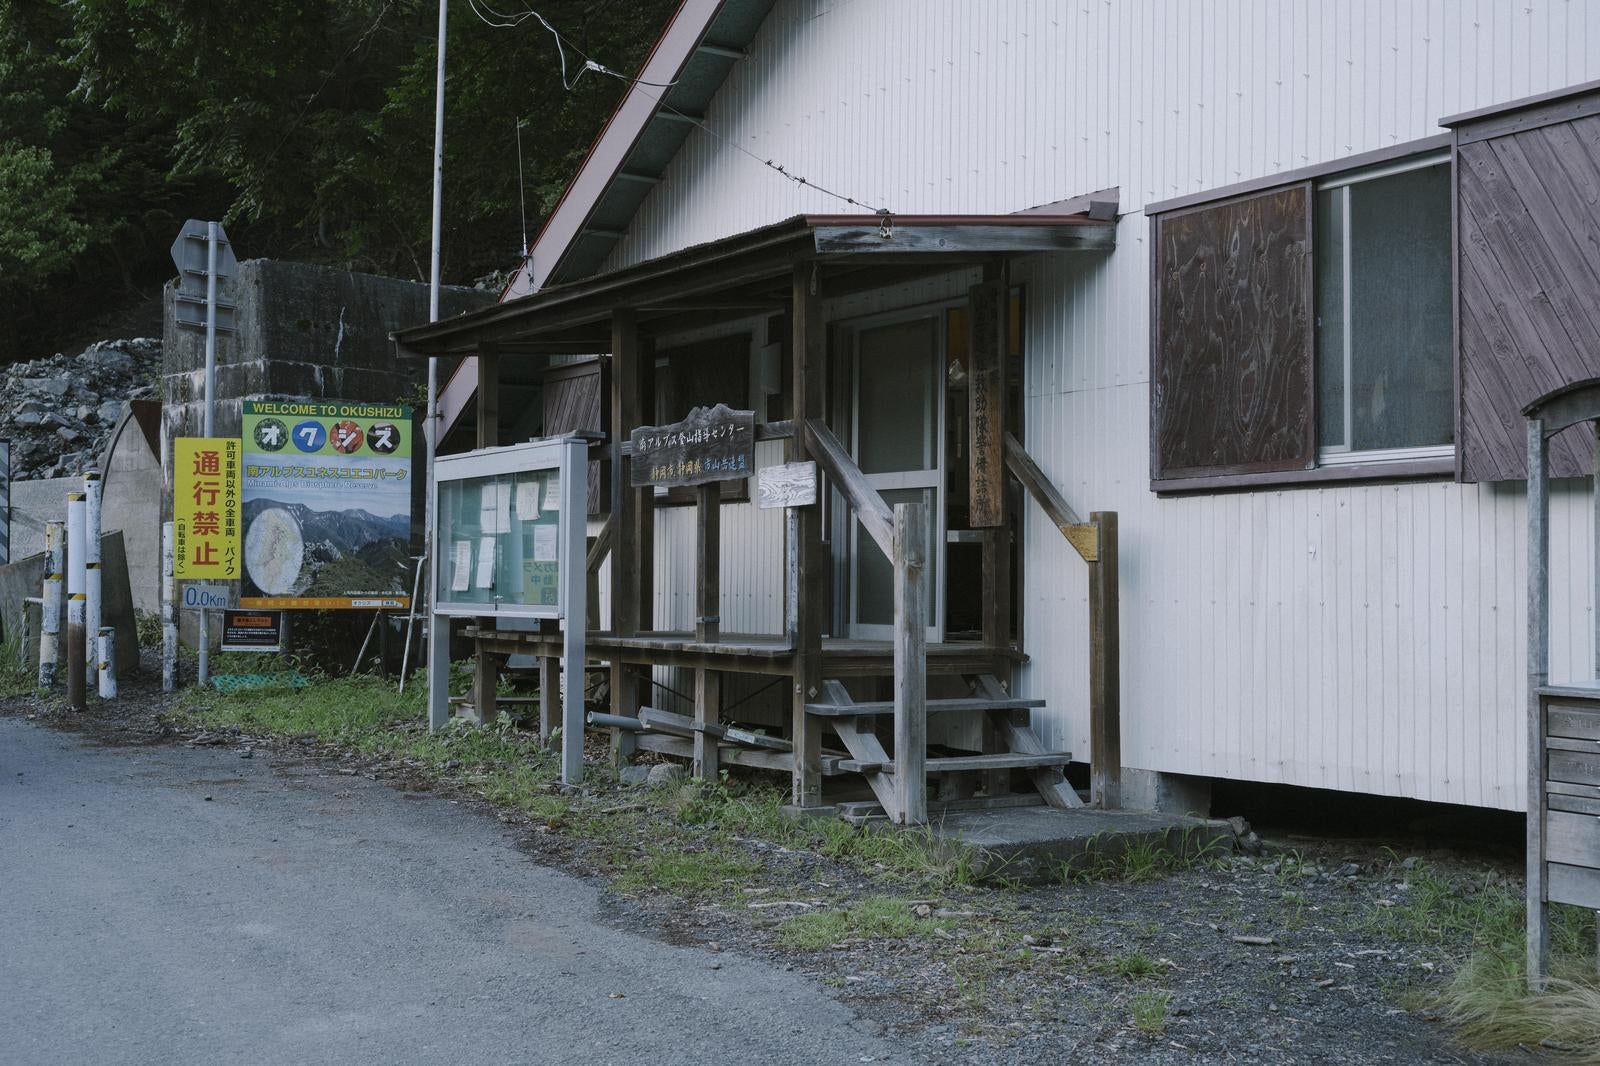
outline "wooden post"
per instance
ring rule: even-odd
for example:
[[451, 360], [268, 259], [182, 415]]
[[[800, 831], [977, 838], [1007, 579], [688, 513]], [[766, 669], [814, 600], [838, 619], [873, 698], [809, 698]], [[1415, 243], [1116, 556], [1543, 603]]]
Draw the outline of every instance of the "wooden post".
[[1526, 818], [1527, 978], [1530, 991], [1543, 992], [1547, 983], [1549, 943], [1547, 916], [1548, 885], [1544, 833], [1547, 812], [1545, 791], [1546, 757], [1539, 689], [1547, 683], [1549, 631], [1548, 608], [1549, 499], [1547, 473], [1548, 444], [1544, 434], [1544, 421], [1533, 417], [1527, 422], [1527, 522], [1528, 571], [1527, 576], [1527, 703], [1526, 736], [1527, 813]]
[[925, 768], [927, 741], [926, 673], [926, 635], [928, 604], [926, 581], [928, 548], [926, 504], [903, 503], [895, 505], [893, 555], [894, 579], [894, 758], [898, 811], [889, 812], [893, 821], [905, 824], [921, 824], [927, 821], [927, 777]]
[[[796, 535], [790, 550], [797, 579], [793, 608], [796, 627], [793, 658], [794, 670], [791, 704], [791, 738], [795, 748], [792, 775], [792, 803], [799, 808], [821, 806], [821, 729], [806, 712], [806, 704], [818, 698], [822, 682], [822, 632], [825, 623], [827, 566], [822, 547], [821, 504], [797, 509]], [[791, 281], [791, 348], [796, 460], [810, 458], [811, 440], [806, 427], [807, 419], [824, 417], [824, 375], [826, 348], [820, 299], [812, 287], [820, 266], [809, 261], [796, 262]]]
[[1097, 551], [1095, 560], [1089, 563], [1090, 657], [1091, 802], [1107, 810], [1120, 808], [1120, 640], [1117, 512], [1093, 512], [1089, 522], [1096, 529]]
[[693, 739], [693, 776], [706, 780], [716, 780], [719, 774], [718, 742], [719, 734], [716, 730], [703, 727], [714, 727], [720, 724], [721, 692], [721, 672], [700, 667], [695, 669], [695, 721], [701, 728], [696, 730]]
[[[477, 383], [476, 396], [476, 444], [479, 449], [498, 446], [498, 369], [499, 353], [493, 346], [485, 345], [480, 348], [476, 364]], [[472, 690], [473, 710], [479, 725], [490, 725], [497, 716], [496, 694], [499, 670], [496, 656], [486, 648], [483, 640], [476, 640], [474, 648], [474, 669]], [[477, 623], [480, 631], [492, 631], [495, 624], [494, 616], [478, 616]]]
[[[638, 631], [638, 537], [637, 516], [640, 493], [631, 488], [622, 447], [633, 427], [640, 425], [640, 355], [635, 314], [631, 309], [619, 308], [612, 315], [611, 449], [610, 506], [612, 533], [610, 584], [611, 631], [618, 636], [632, 636]], [[610, 665], [610, 697], [612, 714], [636, 717], [640, 705], [636, 670], [615, 659]], [[613, 731], [613, 749], [621, 749], [620, 731]]]
[[[1591, 490], [1592, 502], [1592, 514], [1595, 521], [1591, 546], [1592, 606], [1592, 621], [1594, 628], [1594, 661], [1593, 678], [1600, 685], [1600, 419], [1589, 423], [1595, 435], [1595, 449]], [[1596, 920], [1596, 972], [1600, 974], [1600, 910], [1596, 910], [1594, 916]]]
[[697, 520], [696, 599], [696, 640], [703, 643], [716, 642], [720, 635], [720, 515], [721, 485], [717, 481], [697, 486], [696, 516]]
[[499, 398], [498, 393], [498, 371], [499, 353], [496, 347], [486, 344], [480, 347], [476, 364], [477, 381], [476, 400], [477, 432], [477, 448], [495, 447], [499, 444], [498, 433]]

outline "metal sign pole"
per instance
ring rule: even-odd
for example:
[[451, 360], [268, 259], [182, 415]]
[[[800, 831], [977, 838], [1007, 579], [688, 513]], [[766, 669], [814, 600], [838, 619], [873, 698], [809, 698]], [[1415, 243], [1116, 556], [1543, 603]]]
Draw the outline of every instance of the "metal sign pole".
[[[439, 0], [438, 11], [435, 129], [433, 172], [429, 314], [431, 322], [439, 319], [441, 276], [442, 193], [445, 73], [448, 0]], [[449, 621], [433, 610], [436, 583], [430, 580], [426, 621], [428, 697], [430, 729], [442, 728], [448, 720]], [[438, 442], [439, 415], [437, 398], [438, 358], [431, 355], [428, 360], [427, 404], [425, 442], [426, 476], [424, 514], [424, 554], [430, 561], [430, 574], [437, 563], [434, 505], [435, 487], [434, 464]]]
[[587, 517], [588, 511], [587, 442], [574, 438], [564, 441], [560, 471], [562, 498], [561, 531], [559, 548], [563, 638], [562, 666], [563, 702], [561, 750], [562, 782], [569, 785], [577, 783], [582, 777], [585, 724], [585, 683], [587, 608]]
[[[206, 317], [205, 328], [205, 395], [202, 436], [209, 438], [214, 436], [216, 345], [217, 254], [219, 237], [219, 226], [214, 220], [207, 223]], [[209, 681], [209, 612], [203, 608], [199, 612], [198, 647], [198, 683], [203, 688]]]

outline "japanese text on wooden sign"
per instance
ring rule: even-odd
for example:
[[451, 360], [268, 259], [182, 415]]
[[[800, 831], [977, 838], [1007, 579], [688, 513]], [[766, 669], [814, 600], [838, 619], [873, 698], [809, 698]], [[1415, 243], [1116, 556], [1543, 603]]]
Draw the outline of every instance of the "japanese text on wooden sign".
[[630, 483], [636, 487], [651, 485], [691, 485], [746, 478], [753, 473], [754, 411], [734, 411], [723, 403], [711, 408], [695, 407], [682, 422], [664, 426], [635, 428], [631, 434], [633, 452], [630, 464]]
[[237, 579], [240, 575], [240, 440], [229, 438], [177, 438], [174, 442], [174, 574], [177, 579]]

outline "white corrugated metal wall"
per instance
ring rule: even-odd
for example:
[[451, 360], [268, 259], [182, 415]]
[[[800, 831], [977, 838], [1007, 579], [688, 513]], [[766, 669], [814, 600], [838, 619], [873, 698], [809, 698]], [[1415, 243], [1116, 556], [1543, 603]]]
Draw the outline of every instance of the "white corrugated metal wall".
[[[1007, 212], [1115, 184], [1125, 212], [1116, 254], [1097, 260], [1039, 257], [1022, 267], [1028, 290], [1027, 446], [1078, 508], [1121, 511], [1124, 577], [1124, 757], [1129, 765], [1512, 808], [1521, 807], [1521, 489], [1430, 484], [1289, 490], [1158, 501], [1147, 488], [1148, 260], [1141, 204], [1429, 136], [1441, 116], [1600, 77], [1600, 4], [1563, 0], [1347, 0], [1089, 0], [781, 0], [706, 116], [720, 135], [817, 183], [896, 212]], [[798, 188], [712, 136], [696, 132], [643, 207], [611, 264], [631, 262], [798, 214], [846, 209], [816, 191]], [[1082, 567], [1037, 514], [1026, 525], [1025, 633], [1034, 661], [1022, 683], [1053, 702], [1040, 723], [1054, 741], [1085, 752]], [[1556, 495], [1556, 558], [1580, 560], [1557, 570], [1554, 674], [1584, 676], [1591, 654], [1586, 511], [1567, 487]], [[724, 569], [725, 587], [746, 577]]]

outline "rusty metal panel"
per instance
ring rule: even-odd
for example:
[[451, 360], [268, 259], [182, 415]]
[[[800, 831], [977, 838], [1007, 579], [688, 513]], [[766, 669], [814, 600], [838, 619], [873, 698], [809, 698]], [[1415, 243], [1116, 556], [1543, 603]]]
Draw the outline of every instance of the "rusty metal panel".
[[[1600, 375], [1600, 265], [1594, 258], [1593, 239], [1600, 226], [1600, 163], [1591, 146], [1600, 142], [1600, 114], [1529, 127], [1499, 122], [1499, 134], [1481, 138], [1472, 124], [1458, 129], [1457, 190], [1460, 363], [1459, 432], [1463, 481], [1511, 480], [1527, 477], [1520, 409], [1533, 399], [1565, 384]], [[1587, 425], [1570, 429], [1551, 440], [1551, 477], [1584, 476], [1592, 470], [1593, 434]]]
[[1315, 459], [1311, 227], [1309, 182], [1160, 216], [1155, 219], [1154, 338], [1151, 374], [1152, 475], [1154, 479], [1311, 468]]

